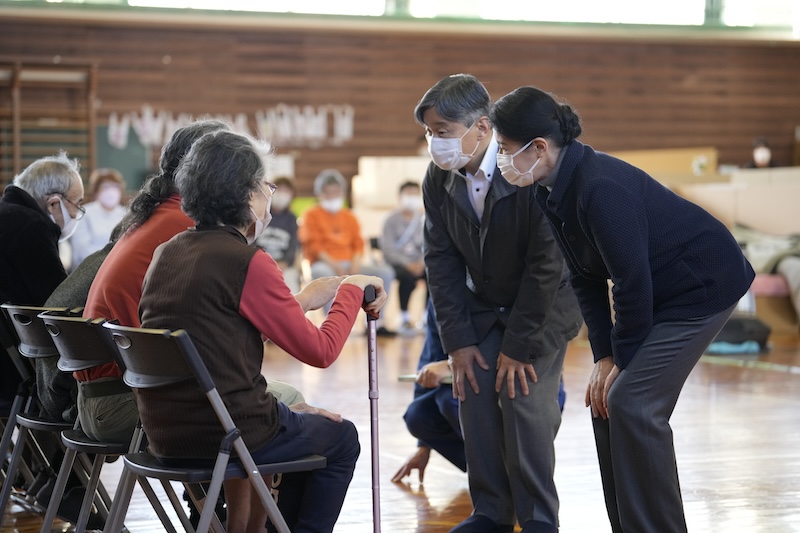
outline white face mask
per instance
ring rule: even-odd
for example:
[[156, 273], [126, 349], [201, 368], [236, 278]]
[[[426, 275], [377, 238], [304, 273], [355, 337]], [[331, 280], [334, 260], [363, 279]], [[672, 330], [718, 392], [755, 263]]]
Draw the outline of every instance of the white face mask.
[[344, 201], [343, 197], [336, 197], [338, 198], [324, 199], [320, 200], [319, 205], [326, 211], [333, 214], [337, 213], [342, 209], [344, 205]]
[[110, 186], [101, 189], [97, 196], [98, 202], [106, 209], [110, 210], [119, 205], [121, 198], [121, 191], [118, 187]]
[[265, 211], [265, 215], [263, 219], [258, 217], [254, 210], [250, 206], [251, 213], [253, 214], [255, 221], [255, 228], [252, 236], [246, 238], [248, 244], [252, 244], [263, 232], [272, 219], [272, 215], [270, 211], [272, 198], [266, 195], [266, 194], [259, 184], [259, 189], [267, 200]]
[[770, 162], [771, 156], [771, 150], [764, 146], [753, 149], [753, 156], [754, 162], [758, 165], [762, 166], [766, 165]]
[[[61, 229], [61, 234], [58, 242], [60, 243], [65, 241], [71, 237], [78, 225], [78, 220], [71, 217], [63, 199], [59, 199], [64, 226]], [[55, 219], [51, 213], [50, 216], [51, 220], [57, 224]]]
[[292, 194], [287, 192], [278, 190], [273, 194], [272, 199], [272, 207], [276, 208], [277, 210], [282, 211], [288, 208], [291, 203], [292, 199]]
[[421, 210], [423, 206], [423, 200], [421, 196], [417, 195], [400, 195], [400, 206], [403, 210], [412, 212], [416, 212]]
[[[497, 165], [506, 181], [513, 185], [520, 187], [534, 184], [533, 171], [542, 158], [537, 158], [533, 165], [525, 172], [520, 172], [513, 164], [514, 157], [526, 149], [532, 144], [533, 139], [513, 154], [497, 154]], [[525, 183], [528, 179], [530, 183]]]
[[479, 142], [470, 154], [464, 154], [462, 142], [464, 136], [471, 130], [475, 123], [473, 123], [461, 137], [455, 138], [444, 138], [428, 135], [428, 149], [432, 159], [437, 166], [444, 170], [456, 170], [464, 167], [472, 158], [478, 148]]

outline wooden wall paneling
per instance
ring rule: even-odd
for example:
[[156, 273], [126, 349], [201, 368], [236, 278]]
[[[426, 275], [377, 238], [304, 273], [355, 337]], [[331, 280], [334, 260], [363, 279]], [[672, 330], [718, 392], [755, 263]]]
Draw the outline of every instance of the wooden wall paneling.
[[716, 146], [722, 164], [744, 164], [749, 158], [753, 136], [768, 135], [776, 159], [791, 162], [795, 128], [800, 121], [800, 43], [687, 41], [563, 36], [529, 35], [416, 33], [368, 30], [353, 32], [312, 28], [254, 27], [192, 26], [147, 25], [139, 22], [107, 21], [0, 20], [0, 51], [15, 58], [38, 57], [97, 63], [98, 122], [105, 123], [110, 112], [136, 112], [145, 104], [177, 114], [246, 114], [255, 130], [254, 114], [279, 104], [320, 106], [348, 104], [355, 107], [354, 138], [340, 146], [278, 146], [278, 153], [293, 153], [300, 194], [310, 194], [314, 176], [323, 168], [336, 167], [347, 176], [355, 175], [360, 155], [413, 155], [422, 129], [413, 120], [413, 107], [426, 89], [444, 75], [467, 71], [483, 79], [493, 97], [499, 97], [520, 85], [535, 84], [570, 103], [583, 118], [584, 141], [604, 151]]
[[3, 163], [0, 167], [0, 178], [4, 184], [12, 181], [13, 177], [35, 160], [64, 151], [82, 162], [81, 174], [85, 179], [94, 164], [94, 124], [92, 116], [94, 109], [91, 66], [71, 64], [64, 65], [49, 63], [16, 61], [0, 63], [0, 68], [7, 83], [0, 85], [0, 93], [5, 92], [7, 96], [0, 99], [0, 105], [3, 109], [2, 115], [11, 119], [3, 121], [2, 150]]

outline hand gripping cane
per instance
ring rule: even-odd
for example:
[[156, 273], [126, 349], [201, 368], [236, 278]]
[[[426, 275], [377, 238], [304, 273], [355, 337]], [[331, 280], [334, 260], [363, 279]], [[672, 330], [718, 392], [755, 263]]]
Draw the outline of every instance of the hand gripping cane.
[[[380, 522], [380, 489], [379, 466], [379, 443], [378, 420], [378, 388], [376, 342], [376, 322], [378, 317], [367, 313], [367, 333], [368, 355], [369, 383], [370, 414], [371, 422], [371, 443], [372, 477], [373, 521], [373, 533], [380, 533], [381, 529]], [[367, 286], [364, 291], [364, 303], [368, 304], [375, 300], [375, 287]]]

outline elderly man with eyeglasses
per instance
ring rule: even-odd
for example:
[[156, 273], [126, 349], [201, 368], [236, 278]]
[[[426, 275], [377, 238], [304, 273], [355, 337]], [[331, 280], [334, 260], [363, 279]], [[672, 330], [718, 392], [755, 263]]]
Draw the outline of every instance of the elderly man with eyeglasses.
[[[6, 187], [0, 200], [0, 302], [10, 302], [23, 305], [42, 306], [50, 294], [67, 276], [59, 255], [58, 243], [69, 238], [83, 214], [82, 204], [84, 189], [80, 175], [78, 161], [69, 159], [65, 152], [42, 158], [34, 162], [14, 178], [13, 184]], [[14, 395], [19, 376], [6, 357], [0, 364], [0, 400], [10, 401]]]

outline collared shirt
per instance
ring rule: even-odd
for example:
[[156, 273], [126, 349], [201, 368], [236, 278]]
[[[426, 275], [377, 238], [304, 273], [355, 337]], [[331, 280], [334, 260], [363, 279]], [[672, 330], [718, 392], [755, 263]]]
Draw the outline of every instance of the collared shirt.
[[469, 198], [479, 220], [482, 218], [484, 207], [485, 199], [496, 168], [496, 157], [498, 150], [498, 145], [493, 133], [491, 139], [478, 170], [474, 175], [468, 172], [464, 176], [470, 193]]

